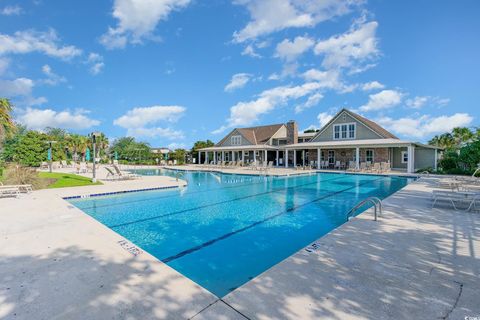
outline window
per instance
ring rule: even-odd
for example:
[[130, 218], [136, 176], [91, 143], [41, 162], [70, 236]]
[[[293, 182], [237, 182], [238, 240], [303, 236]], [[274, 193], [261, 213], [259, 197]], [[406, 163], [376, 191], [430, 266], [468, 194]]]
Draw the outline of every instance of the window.
[[241, 136], [239, 135], [235, 135], [237, 136], [232, 136], [231, 139], [231, 145], [241, 145], [242, 139], [241, 141]]
[[401, 163], [408, 163], [408, 151], [402, 151], [401, 154]]
[[334, 132], [333, 137], [335, 140], [344, 139], [355, 139], [356, 135], [356, 124], [354, 123], [348, 123], [346, 124], [340, 124], [334, 125]]
[[373, 162], [374, 160], [374, 150], [370, 149], [368, 149], [367, 151], [366, 149], [365, 160], [368, 162]]
[[329, 150], [328, 153], [328, 160], [329, 164], [335, 164], [335, 151], [333, 150]]

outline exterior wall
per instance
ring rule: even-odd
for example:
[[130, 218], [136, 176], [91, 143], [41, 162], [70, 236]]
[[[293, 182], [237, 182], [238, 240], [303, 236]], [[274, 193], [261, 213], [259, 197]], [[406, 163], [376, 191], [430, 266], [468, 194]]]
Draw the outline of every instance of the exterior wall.
[[[346, 164], [350, 161], [354, 160], [356, 149], [349, 148], [347, 149], [322, 149], [321, 151], [323, 155], [322, 159], [327, 161], [328, 155], [328, 150], [335, 150], [335, 160], [340, 161]], [[374, 162], [389, 162], [389, 152], [388, 148], [360, 148], [360, 162], [366, 162], [366, 150], [374, 150]], [[307, 158], [308, 162], [313, 161], [317, 161], [317, 149], [309, 149], [308, 152], [308, 156]], [[301, 152], [300, 150], [296, 152]]]
[[[231, 136], [240, 135], [242, 138], [241, 144], [239, 145], [246, 146], [252, 145], [248, 140], [243, 137], [237, 130], [235, 130], [229, 134], [225, 140], [221, 145], [222, 146], [232, 146], [231, 143]], [[236, 146], [238, 146], [237, 144]]]
[[422, 169], [430, 167], [430, 168], [434, 168], [435, 164], [435, 149], [423, 148], [416, 147], [415, 150], [415, 155], [414, 159], [415, 163], [415, 169]]
[[272, 145], [272, 140], [275, 139], [285, 139], [287, 135], [287, 130], [286, 126], [283, 126], [273, 135], [268, 144], [271, 145]]
[[[363, 124], [354, 118], [349, 115], [345, 113], [342, 113], [330, 124], [324, 130], [322, 129], [323, 132], [317, 136], [311, 142], [330, 141], [337, 141], [333, 139], [333, 127], [335, 124], [352, 123], [356, 123], [356, 138], [349, 140], [372, 139], [378, 139], [382, 137], [371, 130]], [[343, 120], [343, 115], [345, 114], [345, 120]], [[348, 139], [337, 140], [340, 141]]]
[[407, 169], [407, 163], [401, 163], [401, 157], [402, 151], [408, 151], [406, 147], [401, 147], [403, 148], [392, 148], [392, 168], [403, 169]]
[[298, 143], [298, 126], [296, 122], [294, 121], [289, 121], [286, 126], [286, 130], [287, 144], [294, 144]]

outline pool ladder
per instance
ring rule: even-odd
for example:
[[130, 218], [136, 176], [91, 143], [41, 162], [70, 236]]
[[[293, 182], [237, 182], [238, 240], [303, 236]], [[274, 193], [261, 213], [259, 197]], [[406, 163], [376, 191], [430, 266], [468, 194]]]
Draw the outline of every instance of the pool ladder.
[[[351, 218], [352, 218], [354, 213], [360, 208], [366, 204], [369, 203], [373, 204], [374, 208], [374, 221], [377, 221], [377, 217], [382, 214], [382, 201], [377, 197], [369, 197], [361, 201], [350, 210], [346, 215], [347, 221]], [[377, 215], [377, 211], [378, 209], [378, 213]]]

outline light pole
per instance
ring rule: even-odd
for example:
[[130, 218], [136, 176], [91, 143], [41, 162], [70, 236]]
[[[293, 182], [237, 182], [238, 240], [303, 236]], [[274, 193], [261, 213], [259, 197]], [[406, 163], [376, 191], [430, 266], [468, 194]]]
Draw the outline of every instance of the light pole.
[[93, 176], [92, 178], [92, 182], [95, 183], [97, 182], [96, 175], [96, 137], [101, 135], [102, 134], [98, 132], [94, 132], [92, 133], [91, 133], [93, 149], [93, 168], [92, 172]]
[[53, 159], [52, 145], [58, 141], [53, 141], [52, 139], [51, 141], [47, 141], [45, 142], [49, 144], [48, 155], [47, 157], [49, 161], [49, 172], [52, 173]]

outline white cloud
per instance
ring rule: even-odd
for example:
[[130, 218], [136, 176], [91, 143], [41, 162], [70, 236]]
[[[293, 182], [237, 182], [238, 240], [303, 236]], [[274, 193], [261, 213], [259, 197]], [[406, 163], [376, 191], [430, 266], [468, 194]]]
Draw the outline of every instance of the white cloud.
[[320, 88], [319, 84], [315, 82], [310, 82], [297, 86], [282, 86], [263, 91], [256, 100], [244, 102], [240, 102], [230, 108], [230, 115], [227, 120], [227, 124], [218, 129], [213, 131], [213, 133], [220, 133], [229, 128], [250, 125], [257, 121], [259, 116], [270, 112], [277, 107], [284, 105], [291, 100], [293, 100], [307, 96]]
[[113, 17], [118, 20], [116, 28], [109, 27], [108, 32], [101, 36], [100, 41], [106, 47], [112, 49], [125, 47], [127, 43], [141, 43], [143, 39], [147, 38], [152, 39], [156, 38], [153, 34], [159, 22], [167, 19], [171, 12], [181, 10], [190, 4], [191, 0], [115, 0], [113, 10]]
[[10, 98], [22, 96], [29, 96], [31, 93], [34, 86], [34, 81], [30, 79], [26, 78], [18, 78], [14, 80], [0, 80], [0, 96]]
[[256, 52], [253, 46], [254, 45], [248, 44], [241, 53], [241, 55], [244, 55], [249, 56], [255, 58], [261, 58], [262, 56]]
[[0, 12], [3, 15], [8, 16], [15, 15], [19, 15], [23, 13], [23, 9], [19, 6], [17, 5], [13, 5], [15, 6], [7, 6], [3, 8]]
[[361, 87], [362, 90], [365, 91], [369, 91], [378, 89], [382, 89], [386, 87], [381, 83], [377, 81], [372, 81], [370, 82], [364, 83]]
[[330, 113], [326, 112], [323, 112], [318, 114], [317, 118], [319, 122], [320, 128], [324, 127], [333, 117], [334, 115]]
[[362, 105], [359, 109], [365, 112], [372, 111], [376, 111], [384, 109], [391, 108], [399, 104], [402, 100], [403, 94], [397, 91], [393, 90], [382, 90], [381, 92], [374, 94], [369, 95], [369, 100], [366, 105]]
[[47, 78], [40, 81], [43, 83], [54, 86], [60, 83], [66, 82], [66, 78], [61, 76], [60, 76], [54, 72], [53, 72], [52, 68], [48, 65], [44, 65], [42, 68], [42, 72], [44, 73]]
[[316, 69], [310, 69], [301, 75], [307, 81], [313, 81], [318, 82], [321, 88], [327, 89], [331, 89], [341, 91], [343, 91], [346, 87], [342, 82], [340, 78], [340, 72], [336, 70], [323, 71]]
[[406, 100], [406, 105], [411, 108], [418, 109], [419, 109], [428, 104], [430, 105], [443, 106], [447, 105], [448, 104], [450, 100], [445, 98], [434, 97], [428, 96], [416, 96], [416, 97], [409, 99]]
[[292, 41], [285, 39], [276, 46], [276, 51], [275, 56], [287, 61], [292, 61], [296, 59], [300, 55], [311, 48], [314, 44], [314, 41], [308, 37], [298, 36]]
[[252, 76], [251, 74], [245, 73], [238, 73], [233, 75], [229, 83], [225, 86], [224, 91], [229, 92], [231, 92], [237, 89], [243, 88], [250, 80]]
[[295, 113], [300, 113], [307, 109], [317, 105], [324, 96], [320, 93], [318, 92], [309, 96], [306, 102], [295, 107]]
[[114, 124], [120, 126], [124, 128], [145, 128], [145, 126], [149, 124], [153, 124], [161, 121], [174, 122], [178, 120], [186, 112], [186, 108], [179, 106], [153, 106], [149, 107], [141, 107], [130, 110], [124, 115], [114, 120]]
[[100, 124], [100, 121], [92, 119], [87, 116], [89, 112], [86, 110], [80, 109], [73, 112], [67, 110], [61, 111], [57, 111], [50, 109], [42, 109], [28, 108], [20, 114], [17, 120], [31, 129], [43, 130], [47, 127], [56, 127], [68, 129], [77, 129], [75, 130], [87, 129]]
[[105, 65], [104, 62], [103, 56], [97, 53], [91, 52], [88, 57], [86, 63], [90, 65], [89, 70], [91, 74], [96, 75], [100, 73], [103, 69]]
[[8, 69], [10, 64], [10, 60], [7, 58], [0, 58], [0, 76], [1, 76], [6, 73], [6, 72]]
[[412, 117], [407, 117], [395, 119], [388, 117], [377, 119], [377, 122], [386, 128], [396, 133], [407, 137], [422, 138], [436, 134], [450, 132], [453, 128], [467, 126], [471, 124], [473, 117], [466, 113], [457, 113], [450, 116], [445, 115], [434, 117], [427, 115]]
[[368, 22], [364, 22], [363, 20], [354, 24], [349, 31], [341, 35], [333, 36], [328, 39], [320, 41], [316, 44], [314, 50], [315, 54], [324, 56], [322, 66], [328, 69], [333, 68], [354, 68], [357, 70], [363, 70], [356, 64], [372, 59], [378, 55], [376, 32], [378, 25], [376, 21]]
[[182, 131], [178, 130], [174, 130], [170, 128], [152, 127], [150, 128], [141, 127], [137, 128], [129, 128], [126, 135], [141, 138], [139, 137], [156, 138], [165, 138], [171, 140], [176, 140], [183, 139], [184, 135]]
[[34, 30], [18, 31], [12, 35], [0, 34], [0, 55], [7, 54], [24, 54], [34, 52], [39, 52], [49, 56], [64, 59], [70, 59], [81, 54], [83, 52], [74, 46], [67, 46], [58, 44], [60, 40], [54, 30], [51, 29], [47, 32], [39, 32]]
[[233, 37], [235, 42], [240, 43], [249, 40], [288, 28], [312, 27], [321, 22], [348, 13], [352, 6], [360, 2], [356, 0], [349, 0], [347, 1], [341, 0], [309, 1], [301, 0], [235, 0], [234, 4], [246, 6], [249, 12], [251, 19], [243, 29], [234, 33]]
[[187, 148], [186, 144], [182, 143], [179, 143], [173, 142], [171, 143], [166, 147], [171, 150], [182, 149], [187, 149]]

